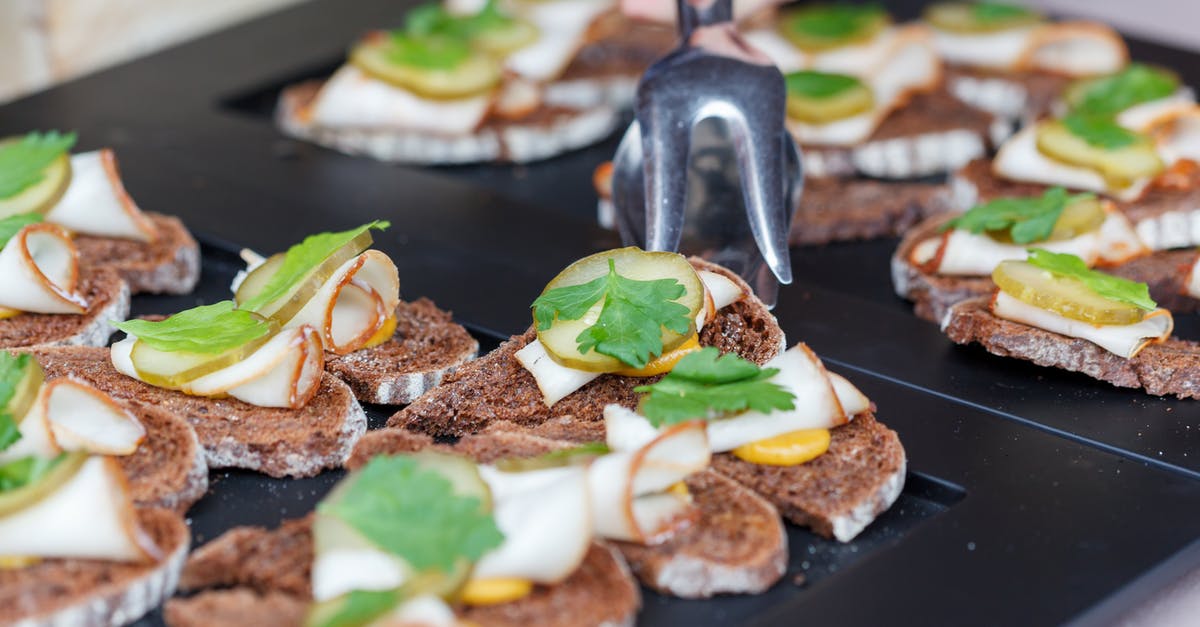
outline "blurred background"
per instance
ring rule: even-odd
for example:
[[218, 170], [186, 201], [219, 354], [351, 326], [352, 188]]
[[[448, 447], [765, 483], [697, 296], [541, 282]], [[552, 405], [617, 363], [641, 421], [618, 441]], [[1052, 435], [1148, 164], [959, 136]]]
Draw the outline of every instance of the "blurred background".
[[[154, 51], [301, 0], [0, 0], [0, 79], [0, 102]], [[1200, 0], [1035, 0], [1022, 3], [1067, 16], [1083, 16], [1105, 20], [1130, 35], [1200, 51], [1200, 38], [1195, 37], [1195, 25], [1200, 22]]]

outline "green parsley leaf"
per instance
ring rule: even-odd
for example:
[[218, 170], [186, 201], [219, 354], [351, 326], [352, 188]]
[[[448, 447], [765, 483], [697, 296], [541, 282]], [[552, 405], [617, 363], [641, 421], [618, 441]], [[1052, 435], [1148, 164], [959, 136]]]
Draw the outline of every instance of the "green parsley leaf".
[[972, 18], [980, 24], [989, 25], [1013, 21], [1022, 21], [1037, 14], [1027, 8], [1017, 5], [995, 2], [979, 2], [971, 5]]
[[0, 451], [5, 450], [21, 439], [16, 419], [7, 409], [15, 394], [18, 386], [25, 376], [33, 359], [29, 354], [15, 355], [6, 351], [0, 351]]
[[4, 492], [19, 489], [37, 482], [68, 455], [64, 453], [52, 458], [45, 458], [33, 456], [25, 457], [0, 465], [0, 492]]
[[228, 300], [197, 307], [177, 313], [161, 321], [151, 321], [134, 319], [116, 323], [116, 327], [146, 343], [149, 347], [166, 352], [184, 352], [206, 354], [219, 354], [265, 336], [272, 332], [272, 324], [249, 311], [235, 308], [233, 301]]
[[881, 5], [875, 3], [860, 5], [838, 3], [832, 4], [806, 6], [792, 13], [786, 19], [786, 27], [796, 33], [820, 39], [832, 40], [852, 38], [881, 18], [886, 16], [886, 12]]
[[592, 442], [569, 448], [551, 451], [537, 456], [525, 458], [520, 457], [506, 458], [498, 460], [494, 464], [498, 469], [508, 472], [517, 472], [560, 467], [585, 463], [601, 456], [608, 454], [611, 450], [605, 442]]
[[636, 387], [635, 391], [646, 394], [639, 409], [656, 428], [696, 419], [711, 420], [741, 411], [752, 410], [767, 413], [777, 410], [789, 410], [794, 408], [794, 394], [769, 379], [778, 373], [778, 369], [760, 367], [731, 353], [722, 355], [716, 347], [707, 347], [684, 356], [663, 379], [651, 385]]
[[334, 502], [322, 502], [317, 509], [320, 513], [334, 516], [352, 527], [377, 546], [402, 558], [417, 571], [435, 569], [449, 573], [461, 559], [476, 561], [488, 551], [500, 545], [504, 538], [484, 504], [477, 497], [457, 495], [452, 483], [437, 471], [422, 468], [416, 460], [403, 456], [375, 458], [347, 480], [351, 482]]
[[1080, 281], [1101, 296], [1116, 301], [1130, 304], [1148, 311], [1156, 309], [1158, 304], [1151, 298], [1146, 284], [1133, 281], [1089, 269], [1084, 261], [1075, 255], [1050, 252], [1043, 249], [1033, 248], [1028, 250], [1029, 256], [1027, 260], [1030, 264], [1059, 276], [1072, 278]]
[[808, 70], [804, 70], [789, 73], [785, 77], [786, 91], [791, 94], [813, 99], [825, 99], [833, 97], [857, 86], [863, 85], [862, 81], [855, 77], [849, 75], [828, 73]]
[[35, 212], [31, 213], [16, 214], [0, 219], [0, 249], [2, 249], [20, 230], [29, 225], [42, 222], [43, 218], [41, 214]]
[[44, 170], [55, 160], [67, 152], [75, 143], [76, 137], [75, 133], [62, 134], [57, 131], [50, 131], [45, 133], [31, 132], [19, 140], [0, 146], [0, 199], [13, 197], [30, 187], [40, 182], [44, 177]]
[[1081, 81], [1071, 86], [1067, 91], [1066, 98], [1075, 112], [1100, 115], [1114, 115], [1136, 105], [1170, 96], [1179, 89], [1179, 78], [1170, 71], [1138, 63], [1132, 63], [1121, 71], [1109, 76]]
[[327, 232], [309, 236], [300, 243], [292, 246], [286, 251], [284, 260], [278, 270], [269, 278], [261, 291], [252, 298], [243, 303], [240, 308], [249, 311], [255, 311], [288, 295], [295, 285], [307, 278], [309, 274], [318, 268], [323, 261], [370, 229], [385, 230], [391, 225], [387, 221], [376, 221], [350, 230], [339, 232]]
[[311, 607], [305, 621], [305, 627], [359, 627], [370, 624], [376, 619], [382, 616], [401, 602], [401, 595], [395, 590], [370, 591], [354, 590], [346, 594]]
[[616, 273], [614, 260], [609, 259], [609, 273], [583, 284], [548, 290], [531, 303], [539, 331], [548, 329], [555, 319], [578, 320], [603, 298], [602, 308], [596, 323], [583, 331], [576, 338], [580, 354], [585, 354], [590, 350], [615, 358], [628, 365], [640, 368], [662, 353], [662, 328], [681, 334], [687, 333], [691, 324], [688, 307], [674, 301], [686, 295], [686, 288], [678, 281], [672, 278], [645, 281], [625, 278]]
[[942, 226], [942, 231], [954, 228], [963, 229], [975, 234], [991, 231], [1007, 231], [1015, 244], [1026, 244], [1046, 240], [1051, 234], [1064, 208], [1070, 203], [1094, 198], [1091, 194], [1069, 195], [1063, 187], [1048, 188], [1040, 197], [1012, 197], [998, 198], [976, 206]]
[[1108, 150], [1119, 149], [1146, 141], [1144, 136], [1120, 126], [1111, 116], [1080, 113], [1071, 113], [1061, 119], [1062, 124], [1074, 135], [1092, 146]]

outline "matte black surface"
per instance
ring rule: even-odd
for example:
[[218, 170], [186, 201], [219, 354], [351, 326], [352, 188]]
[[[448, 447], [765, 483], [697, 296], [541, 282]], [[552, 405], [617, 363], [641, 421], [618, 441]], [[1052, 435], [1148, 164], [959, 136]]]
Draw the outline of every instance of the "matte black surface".
[[[792, 341], [807, 340], [833, 368], [850, 376], [881, 407], [880, 418], [901, 433], [915, 478], [899, 504], [854, 544], [835, 547], [793, 530], [790, 576], [764, 597], [686, 603], [647, 598], [645, 624], [746, 622], [837, 624], [1050, 624], [1076, 617], [1098, 621], [1146, 596], [1167, 575], [1200, 565], [1200, 550], [1186, 550], [1200, 534], [1196, 406], [1108, 388], [1085, 377], [1043, 369], [953, 346], [931, 325], [915, 319], [892, 294], [886, 272], [893, 241], [794, 250], [798, 284], [782, 291], [777, 314]], [[290, 80], [328, 69], [365, 29], [396, 23], [407, 2], [323, 0], [301, 6], [0, 107], [0, 136], [40, 128], [75, 128], [83, 148], [116, 147], [127, 187], [144, 209], [180, 215], [196, 232], [274, 253], [310, 233], [386, 217], [394, 227], [376, 239], [400, 266], [404, 297], [429, 296], [479, 332], [495, 337], [521, 331], [529, 323], [528, 302], [560, 267], [582, 255], [617, 243], [594, 224], [593, 165], [611, 156], [611, 142], [541, 164], [420, 169], [390, 166], [283, 139], [261, 113], [265, 95]], [[248, 473], [217, 472], [212, 491], [190, 515], [198, 539], [208, 539], [234, 523], [270, 524], [306, 512], [338, 475], [284, 483]], [[1135, 56], [1174, 67], [1196, 84], [1195, 56], [1133, 42]], [[203, 301], [221, 298], [234, 262], [208, 249]], [[138, 298], [137, 313], [161, 313], [197, 303], [199, 298]], [[965, 487], [966, 497], [954, 504], [953, 490], [926, 490], [938, 482]], [[796, 572], [806, 573], [806, 587], [789, 583]], [[1196, 329], [1194, 321], [1180, 320], [1181, 335]], [[911, 15], [919, 3], [905, 1], [901, 15]]]

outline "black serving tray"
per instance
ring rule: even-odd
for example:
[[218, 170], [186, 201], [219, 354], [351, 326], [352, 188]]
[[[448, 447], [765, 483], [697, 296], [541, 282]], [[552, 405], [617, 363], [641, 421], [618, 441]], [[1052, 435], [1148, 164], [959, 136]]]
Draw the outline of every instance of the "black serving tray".
[[[1200, 419], [1196, 406], [1112, 389], [1080, 376], [1043, 369], [950, 345], [934, 326], [916, 319], [889, 290], [887, 263], [894, 241], [794, 249], [797, 284], [782, 290], [777, 315], [792, 341], [804, 340], [867, 392], [906, 445], [910, 463], [907, 487], [898, 504], [853, 543], [838, 546], [792, 528], [789, 575], [766, 595], [687, 603], [647, 594], [642, 624], [1012, 624], [1105, 623], [1182, 573], [1200, 567], [1200, 452], [1195, 452]], [[181, 216], [205, 240], [203, 283], [193, 296], [135, 298], [135, 313], [162, 313], [226, 297], [239, 245], [273, 253], [314, 231], [342, 228], [383, 217], [394, 225], [376, 241], [400, 266], [404, 297], [428, 296], [450, 310], [488, 347], [529, 324], [528, 302], [560, 267], [581, 255], [617, 244], [616, 237], [595, 225], [590, 170], [612, 154], [613, 141], [537, 165], [401, 168], [343, 155], [283, 138], [270, 123], [270, 102], [282, 84], [329, 71], [361, 31], [397, 23], [409, 2], [318, 0], [0, 107], [0, 135], [40, 128], [75, 128], [82, 148], [116, 147], [127, 187], [143, 208]], [[188, 515], [198, 544], [239, 523], [269, 525], [306, 513], [340, 475], [334, 471], [309, 480], [281, 481], [239, 471], [215, 471], [210, 492]], [[1134, 43], [1135, 56], [1171, 65], [1193, 79], [1196, 56]], [[368, 408], [373, 426], [379, 426], [390, 409]], [[902, 2], [897, 13], [913, 16], [920, 3]], [[1181, 318], [1179, 330], [1187, 338], [1197, 322]]]

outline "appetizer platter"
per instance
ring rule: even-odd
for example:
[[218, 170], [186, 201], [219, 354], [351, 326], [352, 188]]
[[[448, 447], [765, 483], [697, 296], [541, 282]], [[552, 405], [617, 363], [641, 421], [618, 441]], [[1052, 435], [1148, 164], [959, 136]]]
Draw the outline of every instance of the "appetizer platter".
[[[720, 473], [673, 474], [638, 496], [693, 517], [684, 501], [701, 511], [691, 532], [669, 538], [666, 559], [680, 554], [712, 559], [720, 535], [707, 526], [714, 494], [737, 494], [720, 502], [776, 542], [755, 543], [759, 559], [737, 565], [760, 574], [738, 589], [713, 578], [663, 579], [666, 558], [640, 543], [660, 529], [594, 519], [585, 525], [604, 533], [576, 533], [566, 524], [554, 537], [575, 547], [590, 547], [580, 563], [533, 559], [553, 571], [534, 576], [495, 554], [466, 556], [491, 578], [474, 589], [486, 599], [510, 595], [514, 578], [530, 603], [564, 589], [574, 572], [609, 573], [611, 597], [573, 587], [579, 625], [608, 616], [641, 624], [777, 624], [801, 616], [836, 624], [878, 624], [901, 613], [934, 622], [1106, 622], [1198, 564], [1193, 531], [1177, 522], [1200, 515], [1200, 471], [1189, 452], [1196, 442], [1193, 401], [1167, 401], [955, 346], [937, 327], [912, 315], [911, 305], [896, 297], [887, 270], [896, 240], [805, 249], [795, 257], [799, 282], [782, 290], [774, 312], [753, 314], [753, 296], [719, 305], [717, 282], [685, 306], [690, 321], [658, 347], [686, 367], [665, 386], [630, 381], [617, 371], [652, 365], [641, 356], [614, 369], [611, 364], [575, 363], [592, 387], [572, 389], [556, 401], [546, 394], [565, 373], [551, 373], [544, 381], [519, 364], [515, 354], [541, 343], [543, 349], [565, 352], [561, 333], [531, 327], [531, 305], [543, 290], [579, 288], [554, 276], [588, 253], [615, 249], [613, 235], [595, 227], [590, 171], [612, 148], [595, 147], [521, 169], [499, 165], [439, 169], [390, 166], [281, 138], [269, 115], [286, 85], [330, 75], [365, 29], [399, 23], [394, 2], [311, 3], [3, 107], [2, 134], [25, 134], [29, 129], [77, 128], [83, 150], [108, 144], [121, 156], [123, 184], [140, 206], [180, 217], [201, 242], [202, 273], [192, 294], [134, 295], [130, 315], [138, 342], [181, 322], [159, 316], [228, 314], [207, 309], [229, 299], [250, 304], [273, 333], [293, 333], [349, 359], [389, 324], [378, 312], [393, 303], [389, 267], [365, 251], [377, 251], [393, 264], [405, 299], [430, 298], [465, 326], [482, 357], [408, 406], [374, 405], [377, 384], [357, 384], [328, 360], [308, 378], [365, 400], [348, 471], [330, 468], [308, 478], [270, 476], [314, 473], [228, 467], [206, 475], [212, 487], [189, 510], [193, 566], [181, 576], [185, 592], [139, 624], [186, 624], [189, 618], [264, 606], [274, 617], [307, 610], [308, 599], [338, 600], [346, 569], [329, 579], [328, 560], [339, 541], [360, 541], [326, 531], [329, 512], [335, 525], [356, 525], [346, 504], [413, 458], [376, 454], [462, 453], [474, 460], [431, 463], [456, 476], [459, 468], [486, 479], [496, 498], [488, 517], [508, 536], [521, 538], [504, 520], [524, 506], [503, 468], [525, 468], [535, 476], [580, 482], [581, 466], [546, 465], [546, 458], [574, 457], [578, 443], [604, 441], [611, 453], [583, 450], [597, 469], [678, 435], [678, 450], [709, 460]], [[751, 440], [716, 443], [721, 421], [656, 428], [654, 400], [674, 386], [694, 384], [708, 351], [682, 348], [690, 337], [742, 356], [727, 366], [763, 383], [777, 370], [818, 373], [810, 379], [839, 410], [802, 425], [828, 434], [827, 452], [792, 472], [814, 471], [842, 458], [837, 449], [859, 430], [898, 454], [876, 456], [872, 470], [840, 470], [848, 486], [868, 484], [855, 517], [814, 510], [811, 485], [794, 476], [782, 483], [811, 487], [788, 494], [778, 491], [777, 471], [743, 459], [772, 453], [779, 430], [754, 431]], [[330, 266], [332, 284], [358, 285], [360, 327], [318, 329], [304, 323], [303, 306], [277, 308], [254, 275], [314, 236], [372, 233], [375, 243]], [[131, 409], [152, 444], [152, 408], [205, 407], [208, 399], [146, 385], [119, 374], [137, 395], [159, 400]], [[182, 73], [195, 78], [179, 86], [170, 107], [128, 106], [110, 94], [113, 83], [154, 85]], [[505, 403], [478, 396], [465, 402], [464, 388], [509, 390]], [[1175, 335], [1187, 339], [1200, 325], [1175, 315]], [[883, 603], [847, 603], [865, 588], [879, 591]], [[296, 552], [269, 555], [277, 540], [301, 539]], [[719, 269], [685, 264], [684, 281]], [[506, 604], [475, 610], [486, 625]], [[68, 102], [94, 101], [94, 109], [74, 116]], [[489, 380], [498, 365], [525, 378]], [[448, 421], [439, 406], [453, 406], [464, 420]], [[914, 19], [918, 7], [898, 7], [897, 19]], [[191, 460], [210, 447], [202, 435], [195, 441]], [[291, 308], [298, 327], [272, 315]], [[614, 559], [634, 566], [627, 574], [610, 568]], [[567, 502], [591, 493], [563, 489]], [[385, 231], [369, 229], [378, 219], [391, 222]]]

